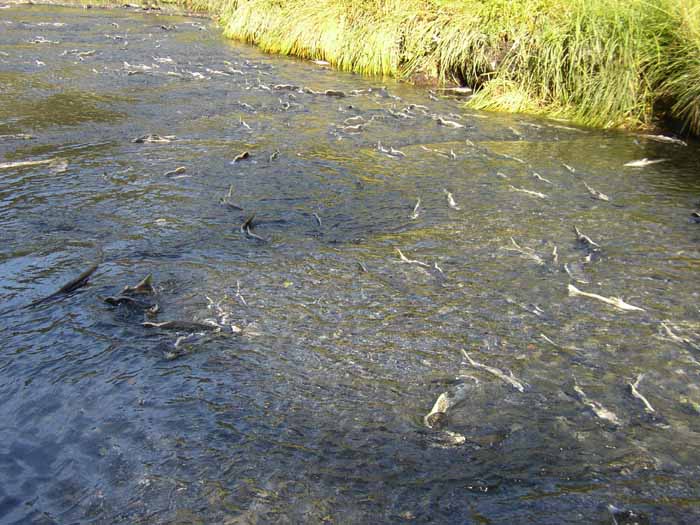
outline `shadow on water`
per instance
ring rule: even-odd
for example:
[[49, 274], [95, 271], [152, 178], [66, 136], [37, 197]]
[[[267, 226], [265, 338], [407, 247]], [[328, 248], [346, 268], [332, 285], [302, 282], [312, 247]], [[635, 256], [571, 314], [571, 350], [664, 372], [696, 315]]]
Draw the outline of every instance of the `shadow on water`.
[[[335, 72], [314, 63], [263, 55], [253, 48], [224, 41], [213, 26], [185, 18], [33, 6], [2, 9], [2, 89], [0, 108], [0, 219], [4, 238], [0, 246], [0, 414], [0, 521], [7, 523], [610, 523], [633, 519], [660, 524], [698, 521], [700, 398], [698, 387], [698, 226], [688, 219], [698, 198], [697, 145], [654, 144], [630, 133], [602, 133], [538, 119], [466, 112], [458, 99], [430, 96], [411, 86]], [[439, 396], [460, 389], [468, 395], [445, 416], [445, 428], [428, 428], [423, 420]], [[152, 273], [156, 292], [115, 306], [103, 301]], [[32, 301], [49, 295], [99, 260], [88, 284], [26, 309]], [[593, 298], [569, 296], [569, 284], [585, 292], [618, 298], [645, 311], [624, 312]], [[217, 323], [219, 331], [152, 326], [141, 324], [171, 321]], [[644, 157], [670, 159], [638, 170], [622, 165]], [[639, 379], [636, 387], [655, 409], [651, 414], [627, 384]], [[170, 137], [137, 144], [132, 139], [151, 134]], [[578, 241], [574, 225], [599, 247]], [[467, 363], [459, 349], [492, 370]], [[325, 96], [326, 89], [343, 90], [347, 97]], [[161, 309], [154, 317], [145, 310], [153, 302]], [[255, 213], [250, 233], [240, 226]], [[438, 125], [438, 116], [457, 125]]]

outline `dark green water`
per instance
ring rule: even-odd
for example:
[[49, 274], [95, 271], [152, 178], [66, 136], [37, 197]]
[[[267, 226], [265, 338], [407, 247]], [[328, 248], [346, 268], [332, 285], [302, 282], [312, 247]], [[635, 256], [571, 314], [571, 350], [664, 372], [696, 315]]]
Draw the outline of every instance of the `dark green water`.
[[[700, 391], [700, 227], [689, 215], [700, 206], [699, 145], [660, 144], [632, 134], [561, 128], [562, 123], [465, 111], [457, 99], [430, 99], [426, 91], [384, 80], [341, 74], [310, 63], [271, 56], [221, 38], [215, 27], [201, 20], [134, 13], [25, 6], [0, 10], [0, 163], [54, 159], [50, 164], [0, 168], [0, 523], [614, 523], [608, 505], [634, 511], [652, 523], [697, 523], [700, 519]], [[223, 326], [219, 334], [193, 335], [143, 327], [144, 312], [101, 301], [152, 272], [162, 320], [209, 320]], [[422, 420], [441, 393], [454, 391], [463, 381], [469, 397], [450, 412], [445, 430], [428, 429]], [[54, 291], [95, 262], [101, 263], [87, 287], [30, 308], [21, 307]], [[622, 311], [595, 299], [568, 296], [569, 283], [586, 292], [621, 298], [645, 311]], [[462, 347], [476, 362], [514, 373], [524, 391], [463, 363]], [[323, 90], [369, 90], [343, 98], [273, 88], [282, 83]], [[588, 264], [573, 231], [574, 224], [602, 247]], [[575, 386], [618, 418], [618, 425], [601, 418], [576, 395]], [[638, 387], [656, 411], [651, 416], [625, 386], [644, 373]], [[249, 213], [257, 214], [253, 232], [268, 242], [245, 237], [238, 228]], [[131, 140], [145, 134], [176, 135], [170, 143], [138, 144]], [[622, 165], [643, 157], [669, 160], [637, 170]], [[591, 199], [585, 184], [611, 197], [609, 202]], [[523, 250], [541, 257], [542, 263], [512, 250], [511, 236]], [[406, 155], [392, 157], [377, 150], [377, 141]], [[401, 263], [396, 249], [429, 266]], [[231, 187], [237, 210], [219, 203]], [[437, 125], [436, 115], [463, 125], [454, 129]], [[444, 190], [451, 191], [460, 209], [449, 208]], [[673, 341], [661, 322], [688, 341]], [[251, 158], [230, 164], [244, 150]], [[185, 166], [184, 176], [164, 174]], [[420, 215], [410, 218], [419, 197]], [[512, 188], [543, 193], [544, 199]], [[364, 122], [360, 133], [346, 127]]]

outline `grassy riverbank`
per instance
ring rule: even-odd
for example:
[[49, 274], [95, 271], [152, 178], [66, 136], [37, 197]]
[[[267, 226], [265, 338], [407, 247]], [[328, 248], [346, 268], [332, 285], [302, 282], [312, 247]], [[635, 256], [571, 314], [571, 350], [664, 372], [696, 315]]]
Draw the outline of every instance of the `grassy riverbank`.
[[581, 124], [599, 127], [646, 127], [665, 117], [681, 123], [689, 132], [700, 135], [700, 0], [454, 0], [218, 0], [173, 0], [180, 5], [218, 17], [227, 36], [253, 43], [270, 52], [327, 60], [340, 69], [368, 74], [392, 75], [407, 79], [446, 82], [454, 81], [477, 89], [469, 105], [475, 108], [532, 113], [568, 119]]

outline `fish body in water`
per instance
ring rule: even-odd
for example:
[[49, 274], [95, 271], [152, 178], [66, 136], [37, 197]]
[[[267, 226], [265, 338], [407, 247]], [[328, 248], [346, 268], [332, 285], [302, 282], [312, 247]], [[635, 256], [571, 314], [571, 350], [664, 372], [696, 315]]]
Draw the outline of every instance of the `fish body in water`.
[[125, 305], [130, 306], [144, 308], [144, 309], [153, 307], [153, 304], [145, 303], [133, 297], [125, 295], [120, 295], [118, 296], [111, 296], [103, 297], [102, 300], [106, 303], [113, 306]]
[[76, 278], [70, 281], [57, 290], [56, 294], [68, 293], [76, 289], [85, 285], [91, 276], [96, 270], [99, 267], [96, 263], [86, 270]]
[[415, 260], [414, 260], [407, 258], [399, 248], [396, 248], [396, 251], [398, 254], [401, 262], [411, 264], [415, 264], [426, 268], [430, 268], [430, 265], [421, 261]]
[[607, 409], [597, 402], [590, 399], [588, 397], [585, 393], [578, 385], [574, 385], [573, 389], [580, 401], [589, 408], [599, 418], [609, 422], [614, 425], [619, 426], [621, 423], [617, 415], [611, 411]]
[[386, 86], [381, 86], [383, 87], [375, 88], [369, 88], [368, 92], [372, 92], [376, 93], [376, 96], [378, 96], [382, 98], [388, 98], [399, 99], [399, 97], [390, 94], [388, 88], [387, 90]]
[[211, 324], [186, 321], [175, 320], [173, 321], [167, 321], [158, 323], [152, 322], [142, 322], [142, 326], [149, 328], [156, 328], [168, 330], [195, 331], [212, 331], [219, 330], [220, 326], [215, 326]]
[[544, 199], [549, 198], [545, 194], [538, 192], [516, 187], [512, 185], [509, 185], [509, 190], [514, 191], [522, 193], [536, 197]]
[[654, 414], [655, 410], [647, 399], [640, 393], [638, 389], [640, 381], [644, 378], [644, 374], [639, 374], [635, 382], [627, 383], [627, 386], [632, 396], [641, 401], [644, 406], [645, 412], [649, 414]]
[[666, 323], [669, 321], [664, 321], [666, 322], [661, 322], [661, 326], [664, 330], [669, 338], [673, 341], [677, 343], [685, 345], [695, 350], [700, 350], [700, 345], [696, 345], [693, 341], [686, 337], [679, 336], [672, 331], [670, 326]]
[[263, 242], [267, 242], [267, 239], [264, 238], [252, 232], [250, 227], [245, 228], [245, 233], [247, 237], [258, 240]]
[[593, 188], [584, 181], [582, 182], [593, 199], [599, 200], [607, 202], [610, 201], [610, 197], [607, 195]]
[[63, 173], [67, 171], [69, 165], [66, 160], [61, 160], [57, 159], [49, 165], [50, 170], [54, 173]]
[[234, 164], [243, 160], [249, 159], [250, 155], [248, 151], [245, 151], [235, 156], [231, 163], [232, 164]]
[[28, 167], [46, 164], [54, 163], [57, 159], [43, 159], [45, 160], [24, 161], [10, 162], [0, 163], [0, 170], [4, 169], [17, 168]]
[[255, 218], [255, 214], [250, 214], [244, 221], [240, 227], [240, 231], [245, 234], [247, 230], [251, 227]]
[[331, 97], [343, 98], [347, 96], [345, 92], [338, 90], [325, 90], [324, 95]]
[[452, 193], [446, 190], [446, 189], [442, 189], [445, 194], [447, 199], [448, 205], [450, 208], [458, 211], [462, 209], [458, 206], [458, 205], [454, 199]]
[[643, 308], [637, 307], [624, 302], [622, 299], [614, 297], [610, 298], [602, 296], [597, 294], [584, 292], [569, 284], [568, 287], [568, 294], [573, 297], [578, 296], [585, 297], [597, 300], [613, 306], [619, 309], [627, 311], [645, 311]]
[[286, 84], [278, 84], [273, 86], [274, 91], [275, 90], [286, 91], [300, 91], [300, 87], [296, 85]]
[[538, 180], [551, 185], [552, 183], [551, 181], [543, 177], [538, 173], [537, 172], [533, 172], [532, 174], [534, 178], [535, 178]]
[[361, 115], [357, 115], [357, 116], [346, 118], [343, 122], [344, 125], [352, 125], [356, 123], [360, 123], [365, 120], [364, 119]]
[[623, 165], [626, 167], [643, 167], [667, 161], [669, 159], [652, 159], [644, 158], [642, 159], [628, 162]]
[[132, 140], [133, 143], [169, 143], [176, 139], [175, 135], [170, 135], [162, 136], [154, 134], [150, 134], [139, 137]]
[[504, 154], [499, 154], [498, 157], [506, 159], [512, 160], [521, 164], [526, 164], [526, 161], [512, 155]]
[[152, 282], [152, 274], [149, 274], [145, 277], [135, 285], [133, 286], [128, 285], [123, 288], [120, 295], [145, 294], [151, 294], [155, 292]]
[[268, 240], [252, 232], [253, 222], [256, 214], [252, 214], [247, 217], [240, 227], [240, 231], [245, 235], [250, 238], [252, 238], [261, 241], [266, 242]]
[[608, 505], [608, 511], [610, 512], [614, 525], [650, 525], [651, 521], [648, 516], [643, 513], [627, 509], [618, 508], [613, 505]]
[[386, 110], [389, 114], [395, 118], [400, 119], [414, 119], [415, 117], [409, 113], [403, 110], [399, 111], [396, 111], [390, 108]]
[[466, 351], [462, 349], [462, 353], [466, 359], [469, 365], [475, 368], [483, 370], [491, 374], [509, 384], [520, 392], [524, 392], [525, 385], [514, 377], [512, 373], [506, 374], [497, 368], [486, 365], [476, 362], [468, 355]]
[[58, 296], [67, 294], [87, 284], [87, 283], [92, 275], [98, 268], [98, 264], [94, 264], [74, 279], [73, 279], [48, 296], [35, 301], [26, 306], [26, 308], [32, 307], [54, 298]]
[[590, 284], [590, 282], [584, 278], [583, 271], [583, 265], [579, 263], [571, 266], [567, 263], [564, 263], [563, 268], [570, 278], [579, 283], [584, 284]]
[[243, 210], [243, 207], [232, 202], [228, 200], [222, 199], [221, 203], [233, 209], [241, 211]]
[[654, 141], [664, 143], [676, 144], [678, 145], [687, 146], [687, 143], [685, 141], [675, 138], [662, 135], [655, 135], [645, 134], [641, 137]]
[[392, 147], [388, 149], [384, 147], [380, 142], [377, 143], [377, 148], [380, 152], [384, 153], [389, 156], [394, 157], [403, 157], [407, 156], [403, 152]]
[[17, 133], [19, 134], [10, 134], [0, 135], [0, 140], [31, 140], [35, 138], [31, 135], [22, 133]]
[[185, 336], [178, 337], [173, 345], [175, 349], [178, 349], [186, 344], [192, 343], [197, 341], [201, 337], [194, 333], [192, 333]]
[[415, 205], [412, 213], [410, 217], [412, 219], [410, 220], [415, 220], [419, 217], [420, 213], [420, 210], [421, 200], [419, 197]]
[[444, 93], [451, 94], [458, 96], [464, 96], [469, 95], [474, 91], [468, 87], [442, 87], [444, 88], [437, 88]]
[[361, 124], [345, 126], [341, 128], [344, 132], [353, 133], [358, 133], [364, 130], [365, 124]]
[[40, 36], [36, 36], [33, 40], [29, 41], [29, 43], [34, 44], [60, 44], [60, 42], [58, 41], [53, 41], [49, 40], [44, 37]]
[[466, 384], [460, 384], [448, 391], [443, 393], [438, 397], [431, 410], [424, 418], [424, 424], [429, 428], [434, 429], [438, 429], [442, 428], [447, 424], [448, 412], [461, 404], [468, 399], [470, 390]]
[[183, 166], [181, 166], [176, 168], [165, 173], [164, 176], [168, 177], [169, 176], [178, 175], [182, 174], [186, 172], [186, 168]]
[[601, 248], [600, 245], [595, 242], [589, 237], [586, 235], [582, 234], [574, 224], [574, 231], [577, 237], [577, 242], [582, 246], [591, 252], [599, 252]]
[[449, 154], [440, 150], [432, 148], [429, 148], [421, 144], [420, 148], [426, 151], [437, 153], [439, 155], [443, 157], [448, 158], [450, 157]]
[[225, 196], [221, 198], [220, 203], [228, 206], [234, 209], [240, 210], [244, 209], [240, 206], [232, 202], [233, 192], [234, 190], [233, 185], [230, 185], [228, 192]]
[[513, 248], [505, 248], [510, 251], [514, 251], [529, 259], [534, 261], [539, 265], [545, 265], [545, 261], [530, 248], [522, 248], [511, 236], [510, 240], [513, 245]]
[[454, 121], [447, 120], [442, 118], [443, 117], [437, 117], [436, 122], [437, 120], [437, 124], [443, 126], [455, 129], [462, 128], [466, 127], [465, 126]]
[[[150, 71], [153, 70], [153, 67], [144, 64], [134, 65], [127, 63], [129, 62], [123, 61], [123, 67], [133, 73]], [[156, 64], [154, 67], [159, 68]]]
[[156, 303], [151, 306], [145, 309], [145, 312], [144, 312], [147, 317], [152, 318], [156, 317], [157, 315], [160, 311], [160, 306]]

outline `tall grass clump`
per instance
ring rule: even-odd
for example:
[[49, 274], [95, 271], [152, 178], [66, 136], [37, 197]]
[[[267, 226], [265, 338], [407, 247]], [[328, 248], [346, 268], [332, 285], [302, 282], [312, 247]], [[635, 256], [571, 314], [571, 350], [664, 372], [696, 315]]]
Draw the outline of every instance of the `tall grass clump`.
[[670, 20], [670, 34], [664, 47], [666, 58], [661, 68], [660, 75], [660, 93], [663, 103], [670, 105], [670, 115], [674, 118], [682, 121], [689, 132], [700, 136], [700, 0], [668, 0], [665, 7]]
[[651, 120], [654, 97], [654, 82], [659, 60], [659, 48], [655, 37], [647, 29], [658, 14], [646, 8], [646, 2], [639, 0], [569, 0], [562, 2], [540, 3], [538, 16], [525, 21], [531, 30], [519, 23], [513, 28], [513, 44], [492, 73], [492, 78], [473, 100], [474, 107], [543, 113], [598, 127], [637, 126], [648, 124]]
[[254, 43], [265, 51], [326, 60], [341, 69], [376, 75], [396, 75], [401, 59], [401, 33], [415, 15], [418, 3], [411, 0], [319, 0], [312, 2], [297, 0], [282, 1], [270, 0], [233, 1], [231, 8], [223, 14], [224, 30], [228, 36]]

